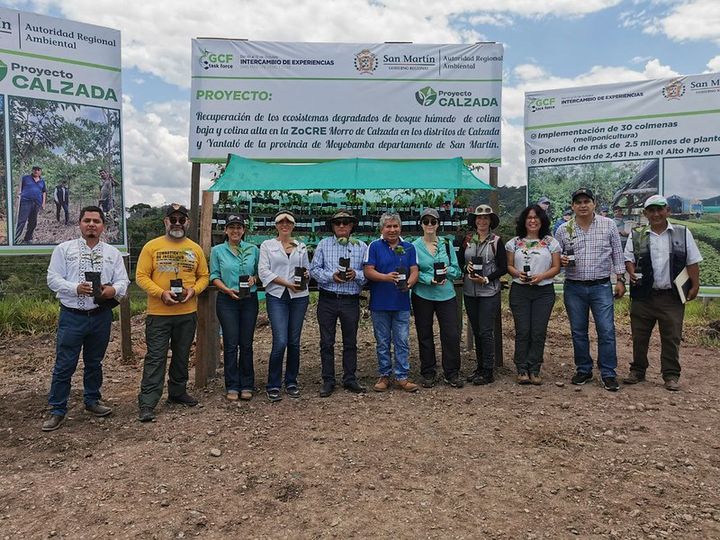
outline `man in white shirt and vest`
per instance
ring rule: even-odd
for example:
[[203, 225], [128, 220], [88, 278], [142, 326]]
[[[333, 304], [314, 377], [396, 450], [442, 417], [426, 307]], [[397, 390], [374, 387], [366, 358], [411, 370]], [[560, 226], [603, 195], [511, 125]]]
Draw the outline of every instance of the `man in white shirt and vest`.
[[648, 221], [648, 225], [633, 229], [631, 237], [627, 241], [624, 253], [625, 262], [631, 283], [630, 291], [631, 303], [630, 313], [633, 342], [633, 360], [630, 366], [630, 375], [623, 381], [627, 384], [634, 384], [644, 381], [648, 363], [648, 347], [653, 328], [658, 323], [661, 344], [661, 372], [665, 388], [671, 391], [679, 390], [680, 365], [679, 352], [685, 308], [674, 285], [674, 281], [686, 267], [690, 282], [690, 289], [687, 295], [687, 301], [694, 299], [699, 291], [699, 263], [702, 257], [690, 231], [685, 226], [668, 222], [670, 211], [666, 198], [659, 195], [653, 195], [644, 202], [644, 214]]
[[42, 431], [53, 431], [60, 427], [66, 416], [72, 377], [77, 366], [81, 349], [83, 353], [84, 371], [83, 377], [84, 389], [83, 398], [86, 411], [98, 417], [110, 415], [113, 409], [101, 404], [102, 362], [110, 337], [113, 307], [117, 305], [117, 300], [126, 294], [129, 282], [121, 254], [116, 248], [101, 241], [105, 218], [101, 208], [94, 206], [85, 206], [80, 213], [79, 223], [81, 238], [60, 243], [53, 251], [47, 273], [47, 283], [61, 303], [57, 331], [56, 358], [48, 400], [50, 410], [42, 425]]

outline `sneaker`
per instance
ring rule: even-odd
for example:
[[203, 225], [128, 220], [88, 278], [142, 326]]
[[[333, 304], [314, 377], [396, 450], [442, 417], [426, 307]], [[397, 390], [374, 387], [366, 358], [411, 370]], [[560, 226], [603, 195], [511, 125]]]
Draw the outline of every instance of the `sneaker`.
[[588, 373], [582, 373], [578, 372], [571, 378], [571, 383], [575, 385], [582, 385], [586, 383], [591, 381], [593, 378], [592, 372]]
[[149, 407], [142, 407], [140, 409], [138, 418], [140, 422], [150, 422], [155, 420], [155, 416], [153, 408]]
[[475, 370], [467, 376], [466, 381], [469, 382], [473, 382], [475, 378], [478, 374], [478, 370]]
[[628, 376], [622, 381], [626, 384], [637, 384], [641, 382], [645, 381], [645, 373], [637, 371], [631, 370]]
[[529, 373], [529, 382], [533, 385], [542, 385], [542, 378], [539, 374], [535, 374], [531, 373], [530, 375]]
[[96, 402], [96, 403], [85, 406], [85, 410], [90, 413], [97, 417], [104, 417], [109, 415], [113, 412], [111, 408], [100, 403], [101, 402]]
[[423, 388], [432, 388], [435, 386], [436, 382], [436, 376], [434, 375], [429, 377], [425, 376], [421, 376], [420, 381], [421, 384]]
[[246, 401], [250, 401], [253, 397], [253, 391], [249, 390], [245, 389], [247, 390], [242, 390], [240, 393], [240, 399]]
[[449, 377], [445, 377], [444, 379], [444, 383], [454, 388], [462, 388], [464, 387], [464, 383], [462, 379], [456, 374], [454, 375]]
[[273, 388], [274, 389], [267, 390], [266, 393], [267, 397], [270, 402], [277, 402], [283, 399], [282, 398], [282, 397], [279, 389]]
[[407, 392], [411, 393], [419, 391], [419, 386], [408, 379], [399, 379], [395, 381], [395, 385], [399, 388]]
[[619, 390], [620, 386], [619, 385], [616, 377], [603, 377], [602, 382], [603, 386], [606, 390], [614, 392]]
[[168, 396], [167, 403], [180, 404], [189, 407], [193, 407], [198, 404], [198, 400], [186, 392], [178, 396]]
[[286, 387], [285, 391], [288, 396], [292, 398], [299, 398], [301, 394], [299, 389], [296, 385], [292, 385]]
[[373, 390], [379, 392], [384, 392], [388, 390], [390, 386], [390, 381], [389, 377], [381, 376], [378, 380], [373, 387]]
[[680, 389], [679, 380], [676, 378], [669, 378], [665, 380], [664, 385], [665, 389], [669, 391], [679, 391]]
[[516, 377], [516, 382], [521, 385], [526, 385], [531, 383], [530, 378], [528, 374], [526, 373], [518, 373]]
[[239, 399], [239, 395], [238, 391], [235, 390], [231, 390], [227, 392], [225, 398], [229, 401], [236, 401]]
[[65, 419], [65, 415], [48, 414], [43, 423], [41, 429], [45, 432], [53, 431], [59, 428]]

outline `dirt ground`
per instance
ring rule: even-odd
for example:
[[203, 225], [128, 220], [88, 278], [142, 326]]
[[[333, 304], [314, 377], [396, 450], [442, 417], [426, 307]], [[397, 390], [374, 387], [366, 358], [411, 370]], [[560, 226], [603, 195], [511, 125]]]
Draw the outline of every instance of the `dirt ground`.
[[[136, 364], [124, 365], [120, 359], [117, 327], [106, 359], [103, 394], [115, 413], [104, 419], [92, 418], [83, 411], [81, 375], [75, 377], [68, 417], [61, 429], [48, 435], [40, 431], [53, 359], [53, 335], [24, 337], [0, 343], [0, 538], [283, 538], [479, 538], [502, 539], [569, 538], [720, 538], [720, 403], [717, 350], [684, 346], [682, 392], [670, 393], [662, 388], [658, 367], [658, 343], [655, 339], [648, 382], [610, 394], [595, 383], [576, 388], [568, 383], [573, 370], [567, 321], [562, 314], [553, 319], [547, 348], [543, 387], [517, 386], [512, 379], [512, 323], [504, 321], [505, 366], [494, 385], [454, 389], [442, 384], [411, 395], [396, 391], [356, 396], [341, 389], [327, 399], [319, 398], [318, 329], [311, 306], [304, 331], [301, 375], [302, 397], [269, 404], [262, 393], [250, 402], [231, 404], [224, 400], [221, 377], [202, 390], [189, 388], [201, 401], [192, 409], [160, 404], [155, 423], [138, 423], [136, 401], [143, 350], [143, 318], [132, 321]], [[371, 324], [364, 319], [360, 333], [360, 378], [369, 387], [374, 382], [376, 366]], [[264, 383], [271, 331], [263, 324], [256, 335], [257, 385]], [[631, 352], [629, 331], [622, 325], [618, 337], [621, 376], [626, 374]], [[471, 354], [463, 350], [465, 372], [472, 370]], [[418, 351], [413, 341], [411, 361], [416, 376]]]

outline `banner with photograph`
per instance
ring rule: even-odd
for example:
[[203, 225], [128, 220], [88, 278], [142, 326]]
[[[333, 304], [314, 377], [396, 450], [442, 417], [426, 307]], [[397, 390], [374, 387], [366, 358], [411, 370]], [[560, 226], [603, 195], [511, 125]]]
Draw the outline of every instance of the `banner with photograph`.
[[701, 268], [701, 281], [704, 286], [720, 286], [720, 135], [720, 72], [675, 78], [532, 92], [525, 95], [525, 152], [528, 171], [528, 197], [531, 202], [544, 196], [551, 200], [551, 215], [558, 223], [569, 204], [570, 193], [581, 186], [593, 189], [597, 197], [597, 211], [615, 219], [622, 237], [626, 239], [633, 227], [646, 223], [642, 210], [644, 200], [658, 192], [668, 199], [672, 220], [687, 226], [697, 241], [704, 258]]
[[0, 8], [0, 98], [3, 150], [0, 165], [2, 195], [0, 213], [0, 253], [47, 253], [53, 245], [78, 236], [77, 222], [80, 208], [89, 205], [99, 205], [106, 213], [105, 241], [124, 248], [126, 241], [123, 207], [121, 137], [121, 73], [120, 32], [112, 29], [35, 14]]
[[290, 162], [351, 158], [400, 159], [440, 159], [458, 157], [478, 162], [500, 165], [500, 121], [503, 45], [490, 43], [465, 45], [309, 43], [281, 43], [202, 38], [192, 41], [192, 70], [189, 160], [195, 162], [225, 162], [229, 153], [262, 160]]

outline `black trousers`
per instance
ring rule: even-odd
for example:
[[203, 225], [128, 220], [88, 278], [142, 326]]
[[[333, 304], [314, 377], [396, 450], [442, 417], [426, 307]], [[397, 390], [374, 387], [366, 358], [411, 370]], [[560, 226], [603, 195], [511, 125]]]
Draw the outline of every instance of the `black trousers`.
[[336, 326], [339, 318], [342, 335], [343, 349], [342, 353], [343, 375], [342, 382], [346, 384], [356, 380], [357, 358], [357, 334], [360, 316], [359, 297], [337, 296], [321, 293], [318, 300], [317, 309], [317, 317], [320, 334], [321, 373], [323, 381], [335, 383], [335, 359], [334, 350], [336, 335]]
[[518, 373], [524, 373], [539, 374], [543, 362], [547, 328], [555, 300], [553, 284], [535, 286], [520, 284], [513, 282], [510, 289], [509, 302], [514, 320], [516, 334], [514, 359], [516, 367]]
[[433, 326], [433, 317], [437, 315], [440, 331], [440, 339], [442, 366], [445, 377], [449, 378], [457, 375], [460, 368], [460, 339], [458, 323], [457, 301], [455, 297], [444, 301], [435, 301], [424, 299], [416, 294], [412, 294], [412, 303], [418, 340], [420, 361], [420, 369], [422, 377], [433, 379], [436, 374], [436, 357]]
[[495, 337], [494, 330], [501, 299], [500, 292], [490, 297], [476, 297], [464, 295], [464, 301], [469, 321], [473, 332], [478, 370], [488, 372], [493, 370], [495, 365]]

